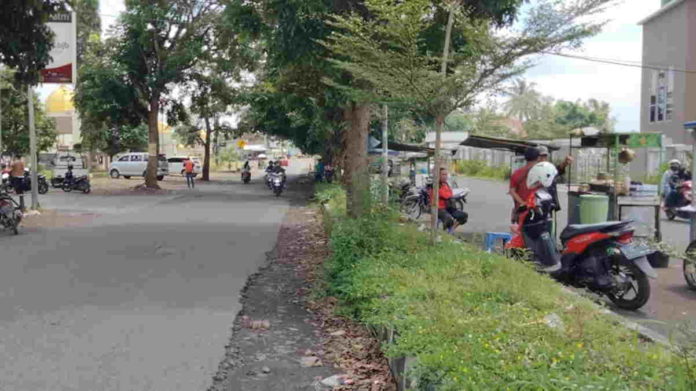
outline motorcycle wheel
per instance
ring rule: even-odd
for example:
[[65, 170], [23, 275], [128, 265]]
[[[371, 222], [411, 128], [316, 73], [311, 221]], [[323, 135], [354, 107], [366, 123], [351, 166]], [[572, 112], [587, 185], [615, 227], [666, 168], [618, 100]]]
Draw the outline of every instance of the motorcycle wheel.
[[464, 204], [463, 200], [459, 199], [455, 201], [455, 207], [457, 210], [464, 211]]
[[62, 190], [65, 192], [71, 192], [73, 189], [71, 185], [66, 183], [65, 182], [62, 186]]
[[665, 212], [665, 214], [668, 220], [674, 220], [676, 217], [676, 213], [671, 209], [666, 209]]
[[[637, 310], [646, 304], [649, 299], [651, 288], [648, 278], [636, 265], [632, 264], [623, 264], [619, 265], [618, 271], [630, 280], [630, 288], [617, 294], [616, 292], [606, 293], [610, 300], [619, 308], [629, 310]], [[632, 298], [626, 298], [632, 291], [634, 294]], [[612, 274], [616, 274], [616, 270], [612, 270]]]
[[402, 205], [402, 211], [406, 216], [409, 220], [415, 220], [419, 219], [422, 213], [422, 209], [417, 199], [413, 199], [411, 200], [406, 200]]
[[89, 194], [91, 192], [91, 188], [90, 184], [86, 184], [82, 186], [82, 189], [81, 189], [84, 194]]
[[282, 191], [282, 189], [275, 189], [274, 192], [276, 197], [279, 197], [281, 195]]
[[45, 194], [48, 192], [49, 188], [48, 183], [44, 182], [40, 182], [38, 186], [38, 190], [39, 194]]
[[696, 290], [696, 240], [687, 247], [686, 253], [687, 257], [684, 258], [683, 263], [683, 273], [688, 286], [692, 290]]

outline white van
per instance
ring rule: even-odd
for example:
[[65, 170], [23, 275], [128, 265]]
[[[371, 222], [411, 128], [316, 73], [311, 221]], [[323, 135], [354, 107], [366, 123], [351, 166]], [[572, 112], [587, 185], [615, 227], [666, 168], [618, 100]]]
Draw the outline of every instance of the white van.
[[[121, 176], [129, 180], [131, 176], [145, 176], [148, 162], [148, 153], [136, 152], [138, 153], [129, 153], [117, 155], [109, 166], [109, 173], [112, 179], [117, 179]], [[158, 164], [157, 179], [162, 180], [169, 172], [167, 158], [163, 155], [159, 155]]]
[[[185, 176], [184, 161], [188, 159], [188, 157], [172, 157], [168, 158], [169, 168], [169, 172], [174, 174], [179, 173], [183, 176]], [[193, 172], [195, 176], [201, 172], [201, 160], [197, 157], [191, 157], [194, 164], [194, 168]]]

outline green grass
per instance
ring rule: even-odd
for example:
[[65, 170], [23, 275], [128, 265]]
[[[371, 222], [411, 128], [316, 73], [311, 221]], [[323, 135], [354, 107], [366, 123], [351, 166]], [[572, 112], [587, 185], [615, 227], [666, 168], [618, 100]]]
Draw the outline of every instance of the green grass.
[[[316, 198], [330, 205], [326, 218], [329, 222], [332, 255], [326, 262], [327, 293], [339, 297], [342, 312], [370, 326], [395, 330], [398, 334], [397, 342], [383, 346], [386, 354], [393, 357], [409, 356], [418, 358], [416, 371], [424, 390], [426, 384], [437, 385], [439, 390], [693, 390], [695, 373], [663, 347], [641, 341], [637, 334], [618, 325], [588, 300], [567, 293], [554, 281], [536, 272], [526, 264], [445, 239], [436, 246], [429, 246], [427, 235], [408, 224], [400, 224], [393, 212], [381, 208], [360, 219], [346, 219], [345, 214], [345, 196], [339, 186], [319, 186]], [[543, 319], [550, 314], [560, 315], [564, 325], [562, 329], [550, 328]]]
[[500, 180], [507, 180], [510, 176], [510, 167], [505, 165], [497, 167], [489, 167], [486, 162], [475, 160], [464, 160], [462, 161], [456, 161], [453, 168], [455, 173], [471, 177]]

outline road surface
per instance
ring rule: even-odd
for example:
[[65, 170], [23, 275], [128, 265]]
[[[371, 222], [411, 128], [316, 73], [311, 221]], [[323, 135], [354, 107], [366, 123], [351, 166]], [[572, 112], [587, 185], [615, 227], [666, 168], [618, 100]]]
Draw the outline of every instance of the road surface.
[[[288, 209], [288, 197], [276, 198], [257, 178], [249, 185], [241, 185], [235, 175], [232, 181], [199, 186], [194, 190], [180, 190], [167, 195], [103, 196], [64, 193], [54, 190], [41, 198], [43, 207], [74, 213], [77, 227], [28, 229], [18, 236], [0, 235], [0, 373], [0, 390], [44, 391], [125, 390], [207, 390], [224, 354], [234, 319], [240, 308], [238, 298], [248, 276], [258, 269], [274, 246], [281, 221]], [[299, 164], [296, 171], [307, 167]]]
[[[658, 280], [651, 280], [652, 291], [651, 298], [647, 305], [637, 312], [621, 311], [622, 314], [667, 337], [671, 336], [673, 330], [679, 323], [696, 320], [696, 291], [689, 291], [683, 276], [681, 260], [672, 259], [669, 268], [656, 269], [659, 275]], [[472, 190], [468, 200], [467, 211], [469, 215], [469, 222], [459, 230], [466, 233], [495, 232], [509, 232], [509, 223], [512, 201], [507, 192], [507, 183], [459, 177], [455, 178], [460, 187], [467, 187]], [[683, 252], [688, 245], [689, 225], [687, 221], [667, 221], [662, 215], [662, 228], [663, 240]], [[563, 210], [558, 217], [559, 230], [566, 226], [567, 213]], [[563, 208], [567, 205], [566, 193], [561, 190], [559, 195]]]

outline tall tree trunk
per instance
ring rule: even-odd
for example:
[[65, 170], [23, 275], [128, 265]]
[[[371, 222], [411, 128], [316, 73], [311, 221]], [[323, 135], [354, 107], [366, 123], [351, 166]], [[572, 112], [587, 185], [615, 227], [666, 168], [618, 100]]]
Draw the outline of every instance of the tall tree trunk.
[[212, 131], [210, 125], [209, 116], [208, 118], [207, 113], [204, 118], [205, 123], [206, 127], [206, 137], [204, 145], [204, 157], [203, 172], [202, 181], [209, 181], [210, 163], [210, 157], [211, 135]]
[[216, 166], [220, 165], [219, 164], [219, 119], [216, 115], [214, 122], [214, 133], [213, 150], [214, 158]]
[[[433, 201], [431, 220], [431, 240], [434, 245], [437, 237], [437, 230], [438, 216], [437, 216], [439, 201], [439, 184], [441, 161], [440, 163], [441, 153], [441, 135], [444, 123], [446, 113], [439, 113], [436, 117], [436, 131], [435, 152], [434, 156], [435, 162], [434, 173], [432, 173], [433, 181]], [[442, 79], [446, 78], [448, 57], [452, 30], [454, 19], [454, 9], [456, 2], [450, 5], [450, 7], [446, 29], [441, 68]]]
[[370, 117], [370, 107], [365, 104], [360, 104], [352, 103], [346, 110], [345, 114], [349, 126], [347, 130], [346, 139], [345, 173], [344, 180], [347, 185], [347, 207], [349, 216], [354, 217], [360, 217], [364, 213], [369, 201], [369, 186], [367, 148], [367, 140]]
[[157, 180], [159, 145], [158, 119], [159, 107], [159, 97], [158, 96], [151, 98], [148, 116], [148, 161], [145, 179], [146, 188], [159, 189], [159, 186]]

